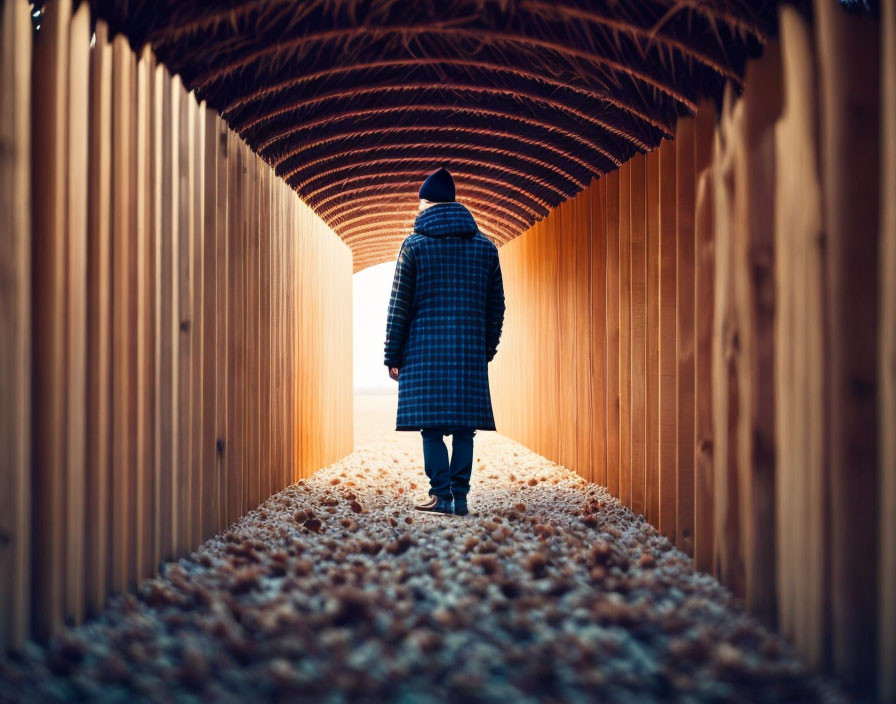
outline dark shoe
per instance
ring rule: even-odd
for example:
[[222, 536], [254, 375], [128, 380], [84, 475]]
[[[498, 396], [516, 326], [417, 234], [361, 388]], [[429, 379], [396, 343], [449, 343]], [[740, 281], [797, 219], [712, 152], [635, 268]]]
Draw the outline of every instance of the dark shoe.
[[462, 500], [454, 499], [454, 515], [464, 516], [468, 514], [467, 504], [466, 500]]
[[416, 510], [435, 513], [453, 514], [452, 499], [442, 499], [436, 496], [430, 496], [427, 501], [414, 507]]

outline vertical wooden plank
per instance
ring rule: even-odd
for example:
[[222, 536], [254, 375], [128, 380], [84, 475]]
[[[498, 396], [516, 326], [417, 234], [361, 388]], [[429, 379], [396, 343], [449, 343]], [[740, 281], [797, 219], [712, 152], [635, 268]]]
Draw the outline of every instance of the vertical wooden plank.
[[156, 213], [157, 263], [157, 341], [158, 405], [156, 455], [156, 529], [157, 563], [175, 558], [178, 548], [178, 531], [177, 496], [181, 466], [179, 443], [181, 408], [179, 401], [179, 357], [180, 329], [177, 260], [180, 235], [178, 210], [179, 144], [176, 135], [180, 127], [179, 112], [180, 91], [178, 85], [161, 64], [156, 69], [156, 92], [161, 98], [158, 104], [161, 127], [156, 138], [158, 172], [155, 187], [158, 205]]
[[306, 468], [310, 462], [310, 441], [311, 392], [309, 382], [313, 359], [311, 353], [310, 335], [307, 330], [308, 323], [313, 307], [309, 288], [310, 274], [307, 270], [308, 265], [312, 260], [307, 232], [304, 226], [306, 219], [304, 212], [298, 211], [297, 216], [300, 223], [299, 231], [303, 233], [294, 256], [297, 261], [297, 277], [302, 283], [298, 291], [299, 306], [295, 298], [292, 303], [295, 312], [297, 324], [297, 343], [295, 351], [296, 391], [298, 395], [298, 411], [300, 418], [297, 424], [297, 458], [296, 465], [297, 477], [304, 477]]
[[[41, 198], [32, 202], [33, 235], [32, 239], [33, 421], [32, 427], [33, 493], [31, 520], [33, 581], [32, 620], [35, 637], [42, 638], [53, 636], [62, 628], [64, 600], [65, 458], [65, 240], [67, 189], [67, 108], [70, 3], [62, 0], [43, 13], [41, 36], [34, 46], [32, 111], [32, 162], [42, 167], [32, 171], [32, 192], [41, 192]], [[51, 515], [57, 520], [44, 520]]]
[[283, 212], [280, 200], [280, 188], [275, 174], [271, 176], [271, 196], [269, 205], [272, 218], [268, 248], [269, 298], [268, 324], [271, 367], [269, 371], [269, 394], [268, 411], [271, 421], [270, 452], [272, 491], [276, 491], [286, 485], [279, 447], [283, 418], [278, 409], [278, 401], [281, 397], [280, 385], [280, 372], [282, 360], [282, 349], [280, 341], [280, 328], [281, 322], [279, 307], [282, 300], [277, 264], [281, 251], [281, 239], [284, 227]]
[[694, 371], [695, 309], [694, 286], [694, 215], [696, 182], [694, 169], [695, 151], [695, 122], [693, 118], [681, 118], [676, 129], [676, 209], [677, 331], [677, 428], [676, 545], [689, 555], [693, 555], [694, 489], [694, 442], [695, 408]]
[[647, 520], [655, 526], [659, 526], [660, 500], [660, 473], [659, 460], [660, 426], [660, 257], [660, 153], [658, 148], [647, 154], [647, 163], [645, 191], [646, 195], [646, 255], [645, 259], [646, 273], [646, 374], [645, 378], [646, 392], [646, 439], [645, 495]]
[[559, 422], [555, 431], [558, 436], [558, 463], [578, 471], [575, 465], [576, 423], [576, 389], [577, 385], [575, 357], [576, 353], [575, 264], [575, 238], [571, 213], [571, 201], [566, 201], [556, 208], [550, 217], [545, 220], [557, 245], [559, 270], [557, 291], [558, 331], [560, 347], [559, 368]]
[[714, 142], [715, 289], [712, 360], [714, 451], [714, 523], [715, 551], [713, 573], [736, 595], [743, 597], [745, 590], [744, 564], [739, 542], [740, 510], [738, 484], [741, 471], [735, 438], [741, 412], [736, 373], [740, 362], [739, 331], [732, 283], [735, 271], [733, 233], [734, 183], [734, 154], [731, 144], [738, 126], [732, 124], [733, 89], [727, 87], [725, 94], [721, 129], [717, 130]]
[[203, 377], [205, 357], [204, 348], [204, 274], [205, 256], [204, 250], [205, 162], [204, 148], [205, 144], [205, 107], [197, 103], [195, 93], [188, 96], [192, 121], [193, 181], [191, 188], [191, 199], [193, 203], [193, 233], [192, 283], [193, 299], [190, 314], [193, 343], [191, 362], [192, 446], [191, 453], [191, 516], [190, 539], [187, 549], [192, 550], [201, 543], [204, 515], [208, 509], [204, 483], [205, 465], [204, 381]]
[[602, 178], [589, 187], [591, 198], [590, 220], [591, 288], [592, 352], [591, 356], [592, 396], [592, 481], [604, 486], [607, 484], [607, 347], [606, 234], [605, 209], [606, 178]]
[[[299, 332], [293, 302], [297, 286], [286, 286], [286, 315], [288, 323], [287, 372], [286, 394], [288, 399], [287, 408], [288, 420], [287, 457], [290, 468], [290, 484], [296, 480], [298, 471], [297, 461], [298, 457], [297, 440], [296, 436], [302, 419], [299, 415], [299, 394], [298, 383], [295, 377], [295, 361]], [[299, 273], [294, 267], [294, 258], [300, 239], [296, 213], [296, 202], [292, 201], [289, 208], [290, 218], [290, 231], [297, 235], [287, 238], [287, 249], [284, 255], [284, 269], [288, 280]]]
[[84, 618], [85, 511], [86, 457], [87, 305], [87, 191], [90, 23], [89, 8], [83, 4], [75, 13], [70, 22], [68, 73], [68, 105], [65, 118], [68, 130], [66, 252], [66, 312], [66, 372], [65, 501], [65, 550], [66, 576], [65, 617], [69, 623], [81, 623]]
[[[576, 442], [576, 460], [577, 470], [586, 480], [593, 481], [594, 473], [592, 462], [592, 392], [593, 384], [591, 359], [593, 355], [591, 321], [591, 286], [590, 255], [591, 232], [590, 193], [582, 192], [573, 201], [573, 210], [575, 241], [576, 246], [574, 252], [576, 288], [576, 349], [575, 356], [577, 385]], [[336, 341], [341, 347], [346, 342]]]
[[112, 523], [112, 575], [114, 592], [121, 593], [127, 591], [133, 556], [130, 544], [133, 522], [131, 495], [133, 484], [133, 406], [134, 382], [131, 364], [133, 321], [131, 317], [131, 298], [134, 294], [132, 272], [133, 220], [132, 183], [134, 167], [134, 153], [132, 135], [132, 122], [134, 118], [135, 88], [134, 57], [123, 35], [116, 35], [112, 43], [112, 230], [111, 234], [112, 278]]
[[215, 438], [216, 444], [215, 467], [216, 495], [219, 499], [216, 520], [216, 532], [222, 532], [226, 527], [228, 520], [229, 501], [228, 496], [229, 458], [232, 451], [229, 444], [228, 409], [230, 384], [228, 355], [232, 305], [232, 282], [230, 275], [231, 220], [229, 210], [229, 178], [232, 173], [232, 159], [226, 126], [221, 119], [214, 116], [214, 138], [217, 151], [215, 178], [216, 182], [215, 200], [216, 226], [213, 235], [215, 243], [215, 312], [216, 316], [215, 327]]
[[30, 491], [31, 451], [29, 446], [31, 355], [30, 327], [31, 249], [31, 72], [32, 34], [28, 3], [23, 0], [9, 0], [0, 10], [0, 82], [6, 92], [0, 111], [0, 228], [5, 234], [0, 239], [0, 326], [5, 332], [5, 342], [0, 348], [0, 398], [5, 399], [0, 411], [0, 532], [5, 538], [0, 544], [0, 572], [5, 576], [0, 582], [0, 652], [22, 649], [28, 634], [28, 618], [30, 610]]
[[260, 186], [258, 208], [258, 225], [256, 237], [258, 241], [258, 265], [257, 269], [258, 281], [258, 326], [257, 397], [258, 469], [258, 504], [270, 495], [269, 476], [270, 465], [267, 452], [268, 422], [269, 415], [267, 404], [269, 399], [266, 372], [269, 367], [270, 361], [267, 356], [269, 348], [267, 343], [266, 302], [269, 280], [266, 269], [267, 246], [266, 241], [269, 236], [270, 219], [267, 210], [267, 201], [269, 194], [268, 170], [263, 160], [259, 165]]
[[216, 397], [219, 387], [217, 376], [217, 361], [220, 354], [217, 326], [220, 312], [227, 304], [217, 296], [219, 275], [217, 265], [222, 241], [217, 237], [219, 210], [217, 202], [219, 178], [219, 138], [216, 112], [206, 108], [203, 102], [204, 131], [203, 192], [203, 230], [202, 234], [203, 268], [202, 276], [203, 286], [202, 333], [203, 343], [202, 372], [203, 376], [202, 399], [203, 412], [202, 439], [203, 454], [201, 499], [203, 504], [200, 540], [204, 541], [216, 535], [220, 498], [216, 479], [219, 461], [216, 446], [218, 416], [216, 405]]
[[243, 406], [242, 385], [243, 331], [242, 327], [243, 313], [243, 259], [242, 206], [244, 155], [239, 142], [235, 135], [228, 133], [228, 148], [231, 170], [228, 186], [228, 212], [233, 214], [228, 223], [229, 251], [229, 277], [232, 288], [231, 318], [228, 322], [229, 339], [228, 360], [228, 378], [230, 385], [228, 392], [228, 472], [228, 503], [227, 522], [234, 520], [240, 513], [242, 502], [242, 426], [241, 418]]
[[774, 201], [774, 126], [781, 108], [780, 54], [776, 38], [766, 44], [763, 60], [748, 64], [746, 80], [749, 86], [740, 100], [744, 114], [743, 146], [737, 162], [735, 203], [737, 280], [736, 287], [737, 305], [742, 334], [740, 344], [745, 352], [739, 380], [744, 407], [737, 439], [742, 466], [748, 472], [741, 479], [741, 537], [745, 558], [747, 607], [765, 624], [773, 628], [776, 620], [775, 585], [775, 520], [774, 373], [774, 209], [766, 205]]
[[256, 170], [255, 155], [246, 148], [246, 177], [244, 193], [243, 242], [245, 255], [244, 266], [245, 281], [244, 314], [244, 322], [246, 353], [243, 360], [244, 399], [241, 411], [244, 433], [243, 500], [240, 513], [245, 513], [251, 508], [255, 497], [254, 479], [257, 473], [255, 439], [254, 409], [255, 393], [254, 373], [255, 329], [257, 318], [255, 308], [256, 282], [255, 271], [255, 256], [256, 235], [253, 223], [257, 215], [255, 207], [256, 189]]
[[97, 21], [95, 43], [91, 52], [88, 181], [88, 265], [87, 416], [90, 420], [87, 426], [86, 461], [86, 512], [92, 519], [86, 522], [86, 586], [88, 611], [94, 615], [103, 608], [110, 586], [109, 558], [110, 554], [111, 418], [111, 225], [109, 219], [111, 209], [111, 48], [105, 23]]
[[637, 153], [631, 160], [630, 243], [631, 311], [631, 508], [637, 514], [646, 515], [647, 444], [646, 440], [647, 404], [647, 330], [646, 291], [647, 273], [646, 238], [646, 155]]
[[891, 294], [896, 286], [896, 199], [888, 196], [896, 192], [896, 7], [892, 2], [881, 5], [881, 125], [881, 263], [879, 293], [881, 304], [880, 390], [881, 480], [880, 528], [881, 544], [880, 614], [879, 627], [880, 650], [878, 660], [878, 696], [884, 700], [896, 700], [896, 671], [889, 665], [896, 661], [896, 435], [883, 430], [896, 427], [896, 298]]
[[276, 258], [278, 302], [278, 348], [280, 355], [280, 371], [279, 390], [277, 395], [280, 418], [280, 455], [279, 460], [282, 466], [283, 484], [288, 486], [292, 481], [293, 462], [290, 453], [289, 434], [292, 422], [291, 409], [291, 388], [289, 384], [290, 354], [291, 333], [288, 304], [289, 289], [286, 285], [285, 273], [287, 272], [289, 244], [292, 238], [292, 214], [283, 184], [278, 183], [278, 200], [281, 213], [281, 223], [278, 253]]
[[620, 473], [620, 447], [619, 443], [620, 423], [620, 386], [619, 361], [620, 357], [619, 304], [619, 209], [620, 205], [619, 188], [619, 170], [606, 175], [606, 199], [605, 204], [606, 226], [606, 383], [607, 433], [606, 437], [607, 451], [607, 488], [612, 495], [619, 497]]
[[241, 410], [244, 432], [243, 499], [241, 513], [248, 511], [253, 504], [256, 496], [255, 480], [257, 473], [255, 438], [255, 389], [255, 362], [257, 315], [255, 303], [256, 295], [256, 268], [255, 255], [257, 243], [256, 174], [257, 170], [254, 152], [246, 150], [246, 181], [244, 193], [245, 208], [243, 222], [245, 259], [244, 263], [245, 281], [244, 319], [245, 331], [245, 353], [243, 366], [244, 384], [244, 404]]
[[245, 352], [242, 365], [243, 389], [243, 399], [240, 411], [243, 431], [242, 500], [240, 514], [247, 512], [251, 507], [255, 495], [253, 481], [257, 468], [255, 461], [254, 430], [254, 354], [255, 336], [254, 332], [256, 317], [254, 308], [255, 290], [254, 260], [255, 232], [252, 223], [256, 216], [255, 205], [255, 155], [244, 147], [245, 153], [245, 187], [243, 191], [244, 206], [242, 222], [244, 259], [243, 265], [244, 279], [243, 319]]
[[264, 200], [262, 205], [263, 215], [261, 233], [261, 251], [262, 313], [261, 319], [262, 329], [260, 338], [264, 349], [263, 361], [261, 366], [262, 382], [260, 386], [261, 408], [259, 415], [263, 437], [263, 450], [262, 465], [264, 476], [261, 500], [265, 500], [282, 486], [273, 476], [273, 454], [274, 422], [273, 396], [275, 392], [272, 384], [275, 361], [272, 339], [272, 279], [273, 279], [271, 246], [276, 230], [276, 213], [272, 208], [276, 177], [265, 164], [263, 172], [265, 176]]
[[800, 208], [775, 207], [775, 339], [776, 513], [776, 555], [778, 627], [813, 667], [820, 668], [830, 664], [829, 592], [827, 523], [827, 462], [824, 442], [827, 432], [824, 392], [825, 383], [824, 244], [818, 145], [818, 113], [815, 50], [810, 22], [795, 8], [783, 6], [779, 14], [784, 90], [783, 114], [776, 124], [775, 203], [802, 203]]
[[695, 362], [695, 433], [694, 552], [695, 568], [711, 573], [714, 546], [713, 501], [714, 495], [713, 476], [712, 359], [712, 322], [714, 299], [713, 201], [712, 186], [712, 143], [715, 124], [715, 108], [712, 102], [704, 102], [698, 110], [696, 128], [696, 171], [699, 175], [696, 194], [695, 235]]
[[[310, 320], [311, 338], [313, 346], [312, 382], [313, 394], [312, 414], [310, 418], [312, 425], [312, 432], [310, 436], [312, 455], [312, 462], [306, 469], [306, 477], [322, 465], [322, 445], [321, 440], [324, 429], [322, 422], [322, 409], [323, 403], [321, 379], [322, 375], [323, 357], [320, 342], [322, 334], [321, 322], [323, 305], [322, 294], [322, 252], [323, 244], [319, 238], [315, 237], [312, 242], [312, 260], [311, 276], [313, 307], [313, 314]], [[313, 223], [313, 215], [310, 211], [306, 211], [310, 227], [308, 232], [314, 232]]]
[[677, 182], [676, 142], [664, 141], [659, 149], [659, 248], [660, 283], [659, 339], [660, 371], [659, 402], [660, 429], [659, 456], [659, 517], [658, 530], [676, 545], [677, 448], [677, 247], [676, 240], [677, 209], [676, 202]]
[[127, 248], [127, 275], [129, 291], [125, 316], [128, 322], [126, 366], [129, 377], [129, 385], [126, 404], [128, 433], [127, 456], [128, 476], [125, 483], [126, 507], [123, 512], [127, 517], [126, 524], [125, 550], [128, 555], [126, 582], [128, 590], [136, 584], [138, 573], [136, 540], [137, 500], [138, 480], [143, 478], [137, 475], [138, 431], [137, 427], [139, 387], [137, 339], [139, 326], [138, 313], [138, 267], [139, 245], [138, 223], [137, 172], [139, 167], [137, 139], [137, 57], [129, 47], [127, 59], [129, 82], [129, 115], [127, 123], [128, 157], [129, 178], [127, 184], [127, 191], [122, 192], [126, 210], [127, 232], [130, 239]]
[[831, 495], [837, 499], [836, 510], [830, 510], [834, 664], [837, 672], [847, 683], [864, 691], [874, 679], [878, 640], [870, 635], [876, 633], [879, 535], [878, 531], [879, 447], [877, 392], [878, 383], [879, 263], [879, 179], [880, 175], [879, 28], [874, 18], [849, 16], [837, 4], [814, 2], [819, 63], [823, 199], [828, 245], [825, 262], [829, 274], [827, 300], [829, 358], [828, 367], [830, 425], [827, 441], [831, 475]]
[[[538, 282], [544, 327], [542, 339], [549, 341], [546, 347], [546, 373], [543, 378], [544, 388], [545, 409], [549, 417], [558, 417], [560, 409], [560, 387], [558, 382], [561, 362], [560, 351], [560, 323], [558, 306], [560, 265], [558, 248], [546, 246], [553, 241], [553, 235], [546, 226], [539, 229], [542, 251], [546, 252], [544, 271], [539, 273]], [[546, 456], [558, 456], [559, 446], [557, 434], [543, 428], [541, 432], [541, 445]]]
[[631, 401], [632, 358], [631, 333], [631, 177], [632, 166], [630, 162], [626, 162], [619, 170], [620, 195], [619, 206], [619, 349], [619, 388], [620, 410], [619, 441], [619, 499], [625, 505], [631, 507], [632, 481], [631, 474], [632, 446]]
[[136, 226], [134, 232], [136, 275], [134, 279], [135, 293], [135, 315], [134, 322], [136, 363], [135, 386], [136, 431], [135, 442], [135, 529], [134, 578], [139, 581], [153, 573], [152, 552], [153, 532], [152, 528], [153, 398], [153, 344], [154, 316], [150, 288], [154, 250], [151, 243], [152, 216], [151, 169], [152, 151], [150, 121], [152, 114], [152, 80], [154, 61], [148, 44], [140, 54], [136, 68], [135, 159]]
[[282, 319], [281, 305], [283, 300], [278, 263], [282, 255], [282, 238], [284, 226], [284, 212], [278, 180], [275, 177], [272, 181], [272, 191], [271, 211], [274, 219], [271, 232], [271, 242], [269, 250], [269, 262], [270, 280], [271, 372], [269, 392], [270, 396], [269, 411], [271, 422], [271, 459], [275, 490], [286, 485], [282, 459], [282, 438], [284, 418], [281, 408], [283, 397], [281, 386], [283, 359], [283, 352], [281, 339]]
[[146, 466], [143, 487], [144, 521], [147, 544], [143, 554], [143, 573], [148, 576], [156, 573], [158, 549], [156, 542], [155, 517], [157, 513], [158, 446], [157, 441], [158, 408], [161, 401], [157, 385], [158, 375], [158, 308], [159, 300], [157, 267], [158, 263], [159, 234], [157, 226], [160, 205], [159, 192], [156, 187], [161, 160], [155, 152], [157, 141], [157, 134], [161, 128], [160, 109], [161, 97], [157, 80], [157, 61], [149, 49], [146, 60], [147, 130], [145, 145], [146, 157], [145, 194], [146, 202], [145, 215], [146, 241], [144, 249], [145, 305], [144, 334], [146, 343], [144, 372], [147, 391], [145, 400], [146, 446]]
[[260, 225], [259, 221], [261, 193], [261, 160], [253, 153], [251, 157], [252, 201], [250, 213], [249, 227], [251, 295], [250, 300], [249, 319], [251, 327], [248, 343], [249, 349], [250, 400], [248, 422], [250, 433], [251, 460], [249, 467], [249, 502], [246, 509], [250, 510], [260, 503], [261, 481], [260, 426], [260, 302], [261, 285], [259, 265], [260, 251]]
[[178, 92], [177, 173], [175, 184], [178, 195], [178, 206], [175, 212], [179, 229], [178, 248], [174, 251], [178, 293], [177, 317], [179, 322], [178, 363], [178, 380], [177, 395], [180, 413], [180, 422], [177, 429], [179, 457], [174, 509], [177, 525], [175, 554], [181, 556], [188, 550], [191, 542], [192, 519], [191, 502], [194, 466], [192, 458], [194, 414], [192, 399], [192, 361], [195, 345], [193, 313], [194, 231], [193, 202], [195, 165], [193, 148], [194, 128], [193, 100], [184, 89], [179, 76], [172, 78], [174, 89]]

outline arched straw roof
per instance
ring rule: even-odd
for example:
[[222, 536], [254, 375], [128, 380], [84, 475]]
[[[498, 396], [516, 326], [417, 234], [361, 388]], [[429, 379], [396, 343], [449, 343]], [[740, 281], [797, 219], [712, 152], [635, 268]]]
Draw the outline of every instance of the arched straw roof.
[[444, 164], [457, 182], [457, 199], [469, 207], [484, 233], [499, 245], [519, 235], [557, 205], [640, 151], [645, 152], [671, 134], [677, 116], [692, 113], [700, 96], [717, 96], [727, 79], [739, 86], [747, 57], [759, 54], [774, 16], [774, 1], [740, 0], [235, 0], [213, 3], [202, 0], [92, 0], [94, 11], [138, 46], [149, 40], [159, 58], [236, 130], [353, 249], [356, 270], [394, 258], [417, 213], [417, 190], [426, 174]]

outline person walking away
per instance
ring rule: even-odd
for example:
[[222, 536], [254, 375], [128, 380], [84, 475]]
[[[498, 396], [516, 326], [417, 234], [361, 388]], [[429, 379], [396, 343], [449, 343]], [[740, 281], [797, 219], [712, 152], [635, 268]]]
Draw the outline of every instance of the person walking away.
[[[455, 200], [456, 190], [452, 175], [443, 167], [428, 175], [419, 190], [420, 208], [412, 233], [400, 244], [387, 316], [384, 364], [399, 385], [396, 431], [418, 431], [422, 434], [425, 471], [430, 483], [429, 499], [415, 506], [416, 510], [465, 516], [472, 469], [474, 436], [477, 430], [496, 430], [489, 385], [488, 364], [495, 356], [500, 339], [505, 311], [503, 283], [497, 246], [481, 233], [469, 209]], [[452, 454], [450, 460], [442, 437], [452, 434]]]

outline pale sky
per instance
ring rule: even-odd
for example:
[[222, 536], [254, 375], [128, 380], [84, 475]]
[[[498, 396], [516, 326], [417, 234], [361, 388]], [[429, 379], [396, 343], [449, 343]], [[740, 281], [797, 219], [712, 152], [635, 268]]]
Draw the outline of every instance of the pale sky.
[[396, 262], [393, 261], [369, 267], [353, 275], [353, 322], [354, 386], [355, 392], [364, 391], [385, 391], [397, 394], [397, 382], [389, 377], [387, 367], [383, 364], [387, 313]]

